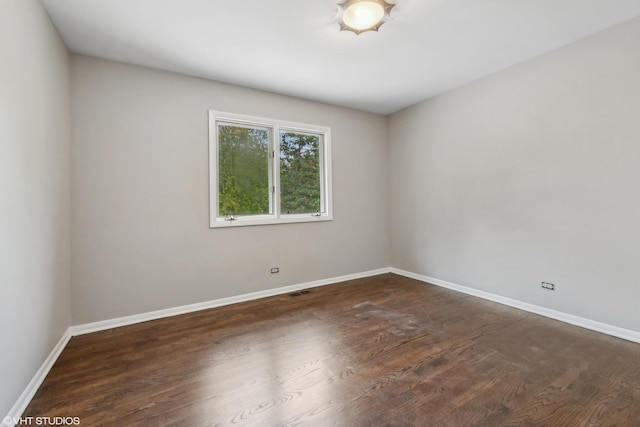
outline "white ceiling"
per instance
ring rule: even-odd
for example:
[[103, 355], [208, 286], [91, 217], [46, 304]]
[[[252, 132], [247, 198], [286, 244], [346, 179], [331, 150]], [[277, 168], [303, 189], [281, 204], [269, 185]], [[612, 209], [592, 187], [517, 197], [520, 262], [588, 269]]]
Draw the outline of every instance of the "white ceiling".
[[388, 114], [614, 25], [640, 15], [640, 0], [398, 0], [390, 21], [378, 31], [359, 35], [340, 31], [335, 19], [335, 0], [41, 0], [69, 48], [73, 52], [165, 70], [378, 113]]

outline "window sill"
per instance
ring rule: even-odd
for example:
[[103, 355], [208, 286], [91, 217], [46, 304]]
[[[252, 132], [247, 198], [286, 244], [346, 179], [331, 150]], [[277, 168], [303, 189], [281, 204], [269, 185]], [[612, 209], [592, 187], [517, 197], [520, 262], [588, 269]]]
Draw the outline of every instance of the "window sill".
[[333, 221], [332, 215], [324, 214], [317, 216], [312, 216], [308, 214], [303, 215], [289, 215], [277, 218], [271, 216], [259, 217], [240, 217], [232, 221], [227, 220], [224, 218], [212, 218], [210, 224], [210, 228], [224, 228], [250, 226], [286, 224], [301, 223]]

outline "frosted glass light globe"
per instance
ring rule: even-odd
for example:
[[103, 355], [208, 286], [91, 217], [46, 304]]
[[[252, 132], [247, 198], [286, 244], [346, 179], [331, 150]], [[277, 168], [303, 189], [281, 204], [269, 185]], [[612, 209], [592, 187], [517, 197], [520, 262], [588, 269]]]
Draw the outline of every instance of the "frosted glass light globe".
[[384, 8], [378, 3], [371, 1], [362, 1], [364, 2], [359, 2], [352, 5], [345, 10], [343, 16], [343, 22], [348, 26], [357, 30], [365, 30], [379, 23], [384, 18], [385, 12]]

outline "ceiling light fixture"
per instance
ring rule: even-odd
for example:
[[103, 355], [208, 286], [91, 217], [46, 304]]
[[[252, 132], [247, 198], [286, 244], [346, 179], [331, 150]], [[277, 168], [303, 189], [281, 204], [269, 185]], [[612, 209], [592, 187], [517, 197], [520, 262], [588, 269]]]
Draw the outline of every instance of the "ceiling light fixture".
[[393, 2], [386, 0], [348, 0], [338, 3], [338, 18], [341, 31], [353, 31], [356, 35], [368, 31], [377, 31], [390, 15], [390, 11], [395, 5], [395, 1]]

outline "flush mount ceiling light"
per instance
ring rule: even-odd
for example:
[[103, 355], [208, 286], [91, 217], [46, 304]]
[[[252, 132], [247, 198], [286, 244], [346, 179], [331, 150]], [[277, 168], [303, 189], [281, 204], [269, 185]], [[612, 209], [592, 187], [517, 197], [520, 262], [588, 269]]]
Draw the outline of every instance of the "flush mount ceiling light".
[[391, 10], [395, 5], [395, 3], [387, 0], [348, 0], [338, 3], [338, 18], [341, 31], [351, 31], [358, 35], [363, 32], [370, 31], [377, 31], [389, 16]]

